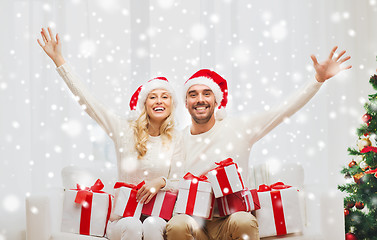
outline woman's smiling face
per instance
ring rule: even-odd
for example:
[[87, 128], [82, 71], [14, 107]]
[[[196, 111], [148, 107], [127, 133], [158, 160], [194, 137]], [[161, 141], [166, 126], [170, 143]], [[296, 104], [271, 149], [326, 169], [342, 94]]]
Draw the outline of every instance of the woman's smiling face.
[[170, 94], [167, 90], [163, 89], [156, 89], [149, 92], [145, 104], [146, 112], [152, 122], [161, 122], [167, 118], [171, 114], [172, 110], [172, 99]]

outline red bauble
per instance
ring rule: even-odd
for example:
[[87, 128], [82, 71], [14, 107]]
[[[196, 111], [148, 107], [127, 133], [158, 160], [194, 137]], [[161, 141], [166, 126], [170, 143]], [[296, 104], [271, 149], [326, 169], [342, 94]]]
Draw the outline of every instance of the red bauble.
[[355, 202], [351, 201], [347, 203], [347, 208], [349, 209], [354, 207], [355, 206]]
[[362, 118], [363, 122], [367, 123], [369, 125], [368, 123], [370, 122], [372, 118], [371, 115], [370, 115], [367, 113], [363, 115]]
[[350, 169], [351, 168], [356, 165], [357, 165], [356, 161], [352, 160], [349, 164]]
[[349, 210], [348, 209], [344, 209], [344, 214], [345, 216], [349, 215]]
[[360, 210], [364, 208], [364, 203], [360, 202], [356, 202], [355, 205], [356, 208]]
[[345, 239], [348, 240], [358, 240], [358, 239], [355, 234], [351, 233], [347, 233], [345, 236]]

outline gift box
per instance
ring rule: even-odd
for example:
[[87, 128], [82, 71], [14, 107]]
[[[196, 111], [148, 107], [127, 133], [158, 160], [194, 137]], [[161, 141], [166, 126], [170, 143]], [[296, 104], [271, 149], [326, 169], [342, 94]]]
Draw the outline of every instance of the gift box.
[[159, 191], [148, 203], [143, 205], [142, 212], [142, 214], [150, 216], [157, 216], [162, 218], [166, 220], [170, 220], [171, 219], [175, 204], [177, 198], [177, 194], [167, 191]]
[[243, 190], [244, 186], [241, 174], [238, 170], [238, 166], [233, 161], [230, 157], [227, 159], [215, 164], [220, 165], [208, 173], [208, 178], [212, 186], [215, 198], [218, 198], [224, 196]]
[[260, 205], [258, 196], [257, 191], [256, 189], [248, 190], [247, 188], [243, 190], [232, 194], [221, 197], [216, 199], [220, 217], [221, 216], [226, 216], [236, 212], [243, 211], [249, 212], [251, 211], [260, 209]]
[[176, 203], [175, 210], [176, 213], [182, 213], [186, 214], [200, 217], [208, 219], [212, 218], [213, 207], [214, 203], [214, 198], [210, 183], [207, 180], [206, 176], [197, 177], [188, 172], [184, 177], [179, 183], [179, 190]]
[[114, 210], [114, 214], [125, 217], [135, 217], [140, 218], [143, 205], [142, 203], [136, 201], [136, 197], [137, 191], [146, 183], [143, 181], [137, 185], [129, 184], [121, 182], [117, 182], [114, 186], [114, 189], [119, 189], [118, 196], [115, 205]]
[[64, 193], [63, 212], [61, 228], [61, 232], [67, 232], [85, 235], [99, 236], [101, 237], [105, 235], [108, 220], [110, 216], [113, 196], [102, 191], [104, 186], [99, 178], [92, 187], [83, 187], [77, 184], [77, 189], [66, 190]]
[[260, 209], [256, 213], [256, 217], [258, 221], [260, 237], [275, 236], [285, 235], [285, 234], [302, 232], [303, 226], [300, 211], [299, 197], [297, 188], [285, 185], [279, 182], [270, 186], [265, 185], [261, 185], [258, 190], [258, 195], [260, 203]]

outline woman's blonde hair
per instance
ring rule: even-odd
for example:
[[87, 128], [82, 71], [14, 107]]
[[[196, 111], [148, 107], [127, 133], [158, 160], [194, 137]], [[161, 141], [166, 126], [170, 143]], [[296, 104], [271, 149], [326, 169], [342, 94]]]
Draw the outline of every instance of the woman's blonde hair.
[[[135, 148], [138, 154], [138, 159], [142, 158], [146, 155], [147, 151], [147, 143], [149, 136], [148, 129], [150, 122], [150, 118], [146, 111], [145, 102], [144, 106], [140, 115], [132, 124], [134, 131], [134, 136]], [[173, 115], [174, 109], [173, 99], [170, 94], [172, 103], [171, 106], [171, 113], [164, 121], [161, 125], [159, 131], [164, 145], [170, 143], [173, 137], [174, 125], [174, 119]]]

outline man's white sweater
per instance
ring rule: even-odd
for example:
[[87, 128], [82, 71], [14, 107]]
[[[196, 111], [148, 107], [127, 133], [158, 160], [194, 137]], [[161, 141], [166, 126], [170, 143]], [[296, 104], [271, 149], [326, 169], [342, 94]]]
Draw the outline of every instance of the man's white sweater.
[[228, 158], [232, 158], [238, 165], [241, 169], [243, 178], [246, 186], [250, 188], [255, 188], [255, 180], [250, 173], [248, 165], [250, 152], [253, 145], [255, 143], [283, 121], [284, 119], [289, 117], [305, 105], [315, 94], [320, 88], [322, 84], [313, 79], [297, 92], [279, 106], [271, 110], [253, 116], [235, 117], [227, 117], [221, 121], [217, 120], [214, 126], [208, 131], [204, 133], [196, 135], [192, 135], [190, 131], [191, 126], [186, 127], [183, 131], [184, 139], [186, 149], [186, 170], [195, 175], [205, 174], [210, 170], [217, 166], [214, 162], [219, 162]]

